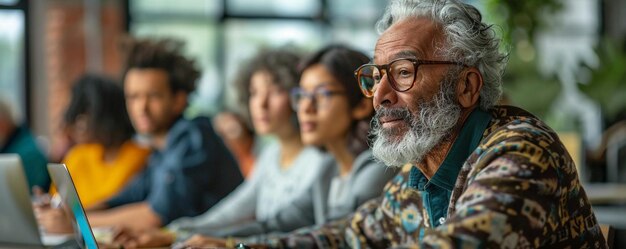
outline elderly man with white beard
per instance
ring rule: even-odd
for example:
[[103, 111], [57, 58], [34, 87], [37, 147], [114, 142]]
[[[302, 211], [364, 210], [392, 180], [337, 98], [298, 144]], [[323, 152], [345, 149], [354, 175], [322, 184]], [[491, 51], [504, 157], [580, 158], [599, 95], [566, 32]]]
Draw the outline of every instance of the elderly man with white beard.
[[269, 237], [255, 241], [273, 248], [378, 248], [401, 247], [432, 248], [606, 248], [606, 244], [584, 190], [579, 181], [575, 165], [556, 133], [536, 117], [521, 109], [508, 106], [496, 106], [501, 94], [501, 79], [508, 57], [500, 51], [500, 40], [491, 26], [484, 23], [478, 9], [455, 0], [392, 0], [377, 27], [382, 34], [377, 42], [372, 63], [362, 66], [354, 71], [364, 95], [373, 98], [376, 115], [372, 124], [373, 152], [376, 157], [390, 167], [402, 167], [401, 172], [387, 184], [381, 197], [364, 204], [351, 216], [320, 227], [300, 230], [283, 237]]

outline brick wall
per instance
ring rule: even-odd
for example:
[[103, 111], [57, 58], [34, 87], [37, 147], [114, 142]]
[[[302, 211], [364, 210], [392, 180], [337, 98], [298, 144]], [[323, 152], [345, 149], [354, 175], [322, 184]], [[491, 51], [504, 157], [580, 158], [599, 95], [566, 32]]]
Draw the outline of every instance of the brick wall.
[[[85, 8], [83, 1], [73, 0], [55, 0], [47, 2], [45, 9], [45, 43], [44, 47], [46, 61], [45, 65], [46, 81], [48, 92], [47, 110], [49, 131], [51, 160], [56, 161], [60, 159], [66, 146], [60, 128], [63, 113], [70, 99], [72, 83], [86, 71], [87, 59], [85, 29]], [[102, 73], [118, 79], [121, 63], [120, 56], [117, 50], [117, 44], [124, 34], [124, 14], [122, 1], [116, 1], [104, 1], [101, 7], [100, 27], [88, 27], [100, 29], [101, 33], [102, 55], [101, 69], [97, 69], [94, 73]]]

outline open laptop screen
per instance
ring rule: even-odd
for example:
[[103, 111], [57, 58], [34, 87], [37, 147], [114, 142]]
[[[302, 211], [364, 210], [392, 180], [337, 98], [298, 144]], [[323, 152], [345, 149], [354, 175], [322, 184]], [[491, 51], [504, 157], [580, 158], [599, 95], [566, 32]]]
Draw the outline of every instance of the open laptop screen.
[[0, 154], [0, 244], [7, 243], [29, 245], [41, 245], [38, 227], [32, 209], [30, 197], [27, 182], [20, 157], [16, 154]]
[[71, 218], [74, 229], [77, 234], [76, 239], [82, 248], [91, 249], [98, 249], [97, 243], [91, 229], [78, 195], [68, 170], [64, 164], [48, 164], [48, 170], [52, 180], [56, 186], [58, 193], [61, 197], [66, 211]]

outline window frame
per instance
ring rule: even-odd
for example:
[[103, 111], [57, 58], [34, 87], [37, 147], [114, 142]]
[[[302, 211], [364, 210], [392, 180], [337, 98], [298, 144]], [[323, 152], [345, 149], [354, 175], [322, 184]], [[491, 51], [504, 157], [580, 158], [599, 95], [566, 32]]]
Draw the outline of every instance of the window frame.
[[24, 111], [24, 115], [21, 115], [22, 118], [21, 123], [30, 124], [32, 112], [31, 107], [31, 91], [32, 93], [31, 84], [31, 67], [30, 63], [31, 59], [30, 24], [29, 20], [30, 16], [29, 9], [30, 11], [28, 0], [19, 0], [14, 4], [4, 4], [0, 3], [0, 10], [18, 10], [23, 12], [23, 29], [24, 27], [23, 39], [24, 43], [22, 47], [22, 65], [23, 69], [21, 72], [23, 81], [22, 98], [23, 102], [18, 104]]

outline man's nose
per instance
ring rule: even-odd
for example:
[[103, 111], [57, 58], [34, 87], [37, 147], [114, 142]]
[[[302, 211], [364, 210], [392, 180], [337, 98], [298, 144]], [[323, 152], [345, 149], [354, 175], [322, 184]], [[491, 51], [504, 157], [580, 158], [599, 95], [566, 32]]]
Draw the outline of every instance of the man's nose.
[[148, 112], [149, 106], [149, 101], [147, 97], [138, 97], [135, 101], [136, 109], [142, 113], [144, 113]]
[[394, 104], [397, 100], [397, 95], [395, 91], [391, 86], [391, 81], [390, 83], [388, 75], [386, 72], [382, 77], [375, 90], [373, 94], [373, 104], [376, 110], [382, 105], [386, 106]]

